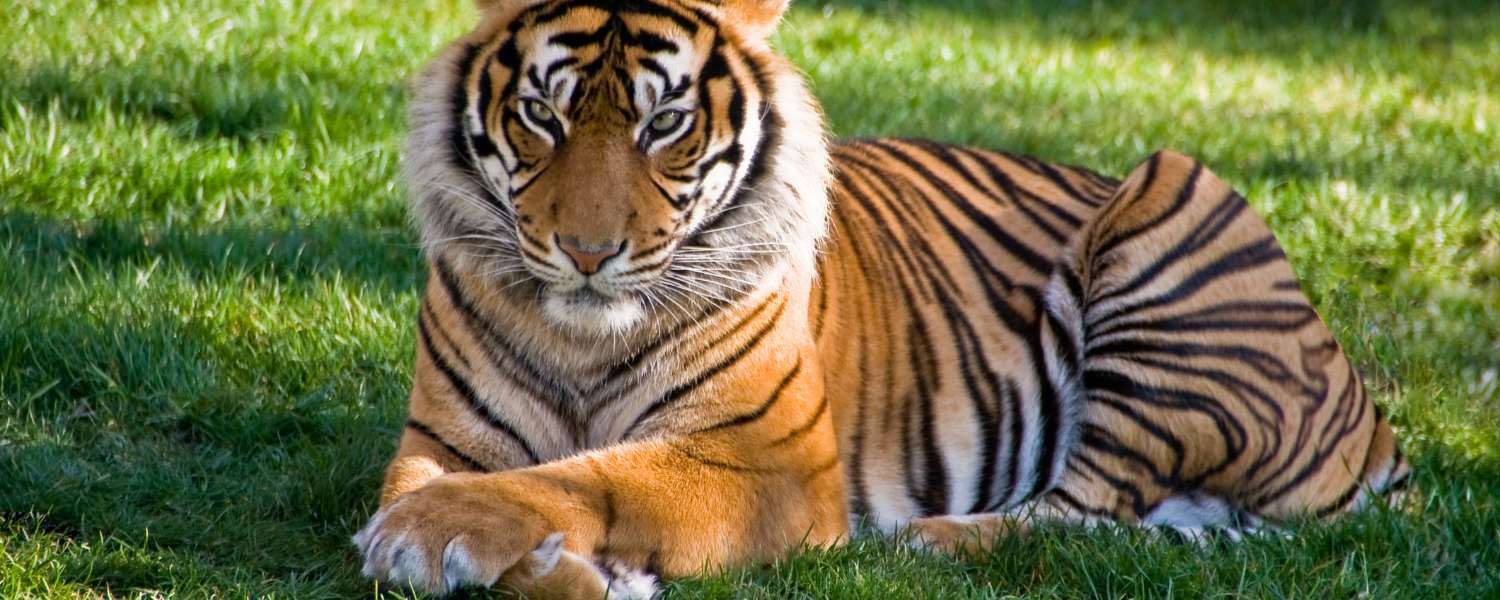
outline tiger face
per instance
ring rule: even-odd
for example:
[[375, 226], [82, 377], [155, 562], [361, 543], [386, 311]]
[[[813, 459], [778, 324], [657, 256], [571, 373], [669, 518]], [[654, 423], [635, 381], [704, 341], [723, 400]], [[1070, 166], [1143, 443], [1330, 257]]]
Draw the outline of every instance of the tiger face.
[[[704, 304], [731, 301], [784, 259], [808, 253], [821, 231], [826, 170], [821, 119], [797, 75], [765, 47], [764, 37], [780, 10], [769, 11], [764, 31], [728, 12], [761, 7], [759, 2], [636, 2], [555, 0], [492, 3], [480, 29], [454, 47], [419, 83], [413, 143], [418, 210], [429, 246], [461, 246], [473, 257], [487, 262], [502, 288], [535, 295], [547, 320], [571, 332], [620, 333], [656, 314], [671, 313], [686, 319]], [[816, 185], [814, 193], [786, 194], [787, 188]]]

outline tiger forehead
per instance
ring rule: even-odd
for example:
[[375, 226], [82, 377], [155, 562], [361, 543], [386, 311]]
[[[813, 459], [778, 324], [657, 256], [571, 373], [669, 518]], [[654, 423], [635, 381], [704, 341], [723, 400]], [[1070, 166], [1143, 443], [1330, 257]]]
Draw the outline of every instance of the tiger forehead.
[[596, 30], [606, 24], [617, 26], [624, 24], [637, 28], [650, 28], [656, 30], [675, 30], [690, 37], [704, 29], [716, 29], [717, 24], [708, 13], [670, 5], [636, 0], [556, 0], [541, 4], [523, 13], [511, 23], [510, 32], [514, 34], [528, 28], [539, 28], [558, 25]]
[[711, 24], [657, 6], [654, 10], [642, 10], [643, 4], [626, 2], [608, 8], [591, 4], [573, 5], [562, 11], [541, 10], [522, 16], [512, 25], [511, 35], [521, 67], [519, 89], [552, 100], [565, 109], [614, 112], [629, 116], [675, 99], [692, 96], [693, 74], [702, 69], [709, 45], [718, 37]]
[[660, 15], [620, 9], [610, 10], [584, 5], [552, 19], [518, 19], [522, 24], [512, 34], [521, 44], [521, 50], [535, 59], [559, 59], [575, 67], [649, 68], [658, 60], [676, 58], [698, 57], [705, 53], [703, 48], [716, 37], [708, 24]]

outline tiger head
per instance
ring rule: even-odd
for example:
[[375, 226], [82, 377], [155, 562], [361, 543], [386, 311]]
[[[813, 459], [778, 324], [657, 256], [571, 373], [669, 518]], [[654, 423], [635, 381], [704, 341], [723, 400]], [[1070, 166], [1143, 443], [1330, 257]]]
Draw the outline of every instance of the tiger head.
[[427, 251], [455, 255], [495, 282], [494, 289], [533, 299], [549, 323], [577, 333], [621, 333], [655, 317], [690, 318], [706, 305], [729, 301], [784, 269], [810, 269], [816, 244], [826, 228], [828, 160], [821, 114], [796, 71], [766, 43], [788, 0], [478, 0], [485, 17], [475, 31], [448, 48], [417, 78], [411, 113], [412, 133], [405, 163]]

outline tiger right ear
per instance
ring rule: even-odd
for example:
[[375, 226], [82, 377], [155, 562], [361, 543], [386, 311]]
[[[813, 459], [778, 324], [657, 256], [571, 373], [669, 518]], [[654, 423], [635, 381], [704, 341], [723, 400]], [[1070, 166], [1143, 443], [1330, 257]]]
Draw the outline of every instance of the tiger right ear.
[[751, 39], [758, 41], [763, 41], [772, 34], [789, 5], [791, 0], [722, 0], [717, 3], [721, 14], [726, 23]]

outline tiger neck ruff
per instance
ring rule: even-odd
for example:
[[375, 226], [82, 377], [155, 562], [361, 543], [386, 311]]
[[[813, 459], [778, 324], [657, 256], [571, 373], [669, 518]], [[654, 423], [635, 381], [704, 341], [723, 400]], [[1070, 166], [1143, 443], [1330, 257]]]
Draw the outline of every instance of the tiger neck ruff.
[[1410, 469], [1339, 345], [1310, 306], [1269, 229], [1238, 194], [1201, 165], [1177, 153], [1157, 153], [1121, 181], [1083, 169], [1000, 152], [911, 140], [827, 141], [819, 110], [798, 72], [766, 44], [787, 0], [480, 0], [480, 26], [442, 52], [414, 82], [406, 174], [431, 271], [422, 306], [409, 417], [374, 516], [355, 537], [367, 575], [439, 593], [498, 583], [542, 597], [650, 597], [658, 578], [777, 558], [795, 547], [839, 544], [858, 519], [937, 551], [981, 546], [998, 535], [1022, 533], [1038, 520], [1143, 522], [1194, 534], [1209, 526], [1242, 531], [1300, 515], [1347, 513], [1404, 484]]

